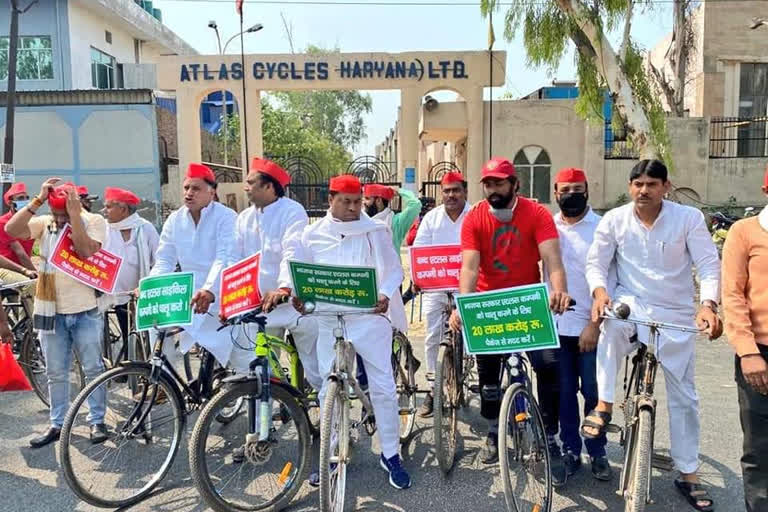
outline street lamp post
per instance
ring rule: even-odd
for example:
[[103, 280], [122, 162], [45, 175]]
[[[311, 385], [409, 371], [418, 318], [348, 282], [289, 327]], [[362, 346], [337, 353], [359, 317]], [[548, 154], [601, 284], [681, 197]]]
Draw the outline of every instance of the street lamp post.
[[[254, 33], [259, 31], [263, 28], [263, 24], [256, 24], [243, 31], [239, 32], [228, 39], [222, 49], [221, 39], [217, 24], [215, 20], [210, 20], [207, 26], [215, 31], [219, 54], [224, 55], [229, 44], [231, 42], [237, 37], [245, 33]], [[225, 130], [224, 135], [224, 165], [228, 165], [228, 149], [229, 127], [229, 117], [227, 103], [227, 91], [223, 89], [221, 90], [222, 100], [222, 116]]]

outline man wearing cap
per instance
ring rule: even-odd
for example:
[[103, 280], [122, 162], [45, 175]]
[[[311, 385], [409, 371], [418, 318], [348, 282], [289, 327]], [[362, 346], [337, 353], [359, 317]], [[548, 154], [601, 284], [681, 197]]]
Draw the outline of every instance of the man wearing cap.
[[[480, 292], [542, 282], [538, 263], [542, 261], [550, 279], [550, 307], [556, 313], [562, 313], [568, 308], [571, 299], [567, 292], [566, 276], [561, 258], [557, 231], [551, 214], [546, 208], [517, 194], [519, 184], [513, 164], [506, 159], [494, 157], [483, 166], [481, 180], [486, 199], [472, 207], [465, 217], [461, 230], [462, 266], [460, 277], [460, 293]], [[528, 356], [537, 376], [537, 390], [549, 446], [553, 483], [556, 487], [564, 485], [567, 477], [560, 450], [555, 438], [559, 428], [559, 362], [557, 350], [547, 349], [529, 352]], [[500, 370], [504, 355], [477, 355], [479, 382], [481, 389], [481, 415], [489, 421], [489, 431], [480, 460], [487, 465], [498, 461], [498, 425], [501, 393], [500, 386]], [[455, 310], [451, 318], [451, 326], [458, 331], [461, 325], [459, 315]]]
[[109, 237], [108, 250], [122, 257], [122, 264], [115, 287], [116, 297], [115, 311], [122, 332], [123, 342], [127, 342], [129, 332], [128, 323], [128, 304], [130, 297], [126, 294], [138, 288], [140, 280], [148, 275], [155, 261], [155, 254], [159, 245], [159, 235], [153, 224], [138, 215], [137, 208], [141, 199], [130, 191], [114, 187], [106, 187], [104, 193], [106, 218], [109, 224]]
[[234, 230], [236, 214], [233, 210], [214, 200], [217, 185], [215, 175], [211, 169], [199, 163], [190, 163], [183, 184], [184, 205], [170, 214], [163, 227], [154, 265], [149, 275], [173, 273], [178, 262], [182, 272], [193, 272], [196, 291], [192, 299], [194, 311], [193, 324], [186, 327], [179, 344], [181, 352], [187, 352], [195, 342], [206, 348], [223, 366], [228, 363], [232, 347], [230, 330], [216, 331], [220, 326], [218, 315], [219, 303], [216, 299], [219, 289], [221, 271], [230, 263], [234, 245]]
[[92, 206], [94, 201], [98, 200], [99, 196], [90, 194], [88, 187], [84, 186], [78, 186], [77, 190], [82, 206], [86, 211], [91, 212], [92, 210]]
[[[324, 264], [375, 267], [379, 292], [376, 312], [389, 314], [393, 324], [378, 314], [349, 315], [345, 318], [346, 334], [366, 365], [371, 400], [374, 410], [381, 449], [380, 464], [388, 473], [390, 484], [399, 490], [411, 487], [410, 477], [402, 466], [398, 451], [399, 445], [399, 409], [391, 361], [391, 347], [392, 325], [404, 329], [405, 313], [399, 298], [399, 288], [403, 275], [400, 259], [392, 244], [390, 231], [381, 223], [373, 221], [366, 215], [362, 215], [362, 188], [359, 180], [350, 174], [331, 178], [329, 189], [329, 210], [325, 217], [304, 230], [296, 255], [297, 261]], [[336, 317], [319, 316], [318, 354], [320, 373], [324, 379], [320, 395], [322, 405], [327, 385], [327, 378], [330, 373], [335, 355], [333, 330], [336, 325]], [[319, 304], [318, 308], [329, 310], [346, 310], [351, 308]], [[310, 476], [310, 483], [319, 484], [317, 473]], [[300, 311], [304, 307], [296, 300], [295, 305]], [[394, 310], [398, 303], [401, 310], [399, 316]]]
[[[267, 314], [267, 327], [272, 334], [281, 335], [286, 328], [291, 332], [302, 362], [307, 380], [318, 391], [323, 384], [318, 369], [316, 344], [318, 333], [316, 320], [312, 318], [301, 318], [298, 312], [289, 303], [282, 303], [291, 295], [291, 279], [288, 261], [294, 259], [296, 247], [308, 222], [308, 215], [301, 204], [285, 196], [285, 188], [290, 182], [290, 175], [279, 165], [269, 160], [254, 157], [246, 181], [245, 190], [252, 205], [238, 215], [235, 230], [235, 249], [234, 260], [238, 261], [259, 252], [261, 253], [259, 265], [259, 287], [263, 303], [263, 309]], [[233, 347], [233, 365], [238, 371], [247, 372], [249, 362], [255, 357], [252, 349], [245, 351]]]
[[[441, 184], [442, 204], [425, 215], [421, 222], [413, 245], [414, 247], [434, 245], [459, 245], [462, 223], [470, 207], [466, 200], [467, 194], [467, 183], [460, 172], [449, 172], [442, 177]], [[428, 380], [433, 380], [436, 366], [440, 342], [443, 336], [443, 312], [448, 302], [448, 295], [443, 292], [428, 292], [423, 295], [423, 306], [426, 318], [425, 354]], [[433, 412], [433, 395], [430, 391], [426, 397], [419, 411], [420, 417], [430, 417]]]
[[[87, 380], [91, 381], [104, 371], [101, 350], [103, 327], [103, 313], [111, 303], [110, 296], [102, 294], [53, 267], [48, 261], [62, 229], [69, 223], [72, 231], [71, 237], [75, 251], [81, 260], [88, 258], [101, 248], [107, 237], [107, 227], [104, 218], [84, 211], [74, 185], [70, 183], [55, 187], [60, 178], [50, 178], [43, 183], [39, 194], [14, 214], [5, 227], [6, 232], [13, 237], [26, 240], [39, 240], [42, 263], [38, 278], [34, 307], [33, 326], [39, 332], [46, 361], [50, 401], [50, 428], [42, 435], [29, 441], [33, 448], [42, 447], [58, 439], [65, 415], [69, 406], [69, 375], [72, 359], [72, 350], [76, 351]], [[106, 390], [97, 390], [89, 396], [90, 440], [99, 444], [107, 439], [107, 430], [103, 422], [106, 408]], [[52, 214], [35, 217], [35, 213], [47, 200]]]
[[[557, 320], [557, 327], [560, 340], [561, 383], [560, 406], [560, 436], [564, 453], [564, 461], [569, 477], [581, 467], [582, 440], [579, 433], [580, 421], [578, 394], [580, 389], [584, 402], [585, 414], [594, 408], [598, 399], [596, 372], [596, 349], [599, 332], [599, 323], [591, 321], [591, 297], [585, 273], [587, 254], [600, 218], [588, 205], [588, 186], [585, 171], [575, 168], [564, 168], [555, 177], [554, 194], [560, 210], [554, 217], [559, 236], [563, 262], [566, 270], [568, 292], [577, 301], [572, 311], [566, 311]], [[610, 480], [611, 470], [606, 455], [606, 438], [604, 433], [595, 439], [585, 439], [584, 444], [591, 460], [591, 470], [593, 477], [599, 480]], [[615, 285], [615, 276], [611, 275], [611, 283]]]
[[[735, 376], [743, 439], [743, 449], [741, 461], [746, 512], [768, 511], [768, 291], [768, 207], [764, 207], [758, 216], [737, 221], [730, 229], [723, 248], [722, 280], [723, 286], [723, 308], [726, 336], [735, 353]], [[762, 190], [768, 197], [768, 170], [766, 170]]]
[[369, 184], [364, 186], [364, 203], [366, 214], [374, 220], [381, 222], [391, 230], [393, 244], [398, 253], [408, 231], [419, 214], [422, 206], [421, 202], [415, 194], [409, 190], [400, 187], [397, 192], [400, 196], [402, 205], [400, 213], [395, 213], [390, 209], [390, 204], [394, 197], [395, 192], [392, 187], [378, 184]]
[[[8, 212], [0, 217], [0, 284], [11, 284], [36, 279], [37, 271], [31, 259], [31, 253], [35, 240], [26, 240], [10, 237], [5, 230], [5, 226], [14, 214], [25, 206], [29, 201], [26, 185], [20, 181], [12, 185], [3, 197], [5, 203], [9, 208]], [[27, 311], [32, 315], [32, 298], [34, 294], [34, 282], [21, 288], [21, 297]]]
[[[633, 318], [694, 327], [704, 330], [714, 340], [723, 330], [717, 314], [720, 279], [720, 261], [702, 212], [694, 208], [664, 200], [664, 195], [669, 191], [668, 170], [660, 160], [641, 160], [630, 172], [628, 190], [632, 202], [607, 212], [600, 221], [587, 257], [586, 276], [593, 297], [592, 320], [596, 322], [613, 301], [628, 305]], [[695, 386], [695, 354], [696, 334], [662, 328], [656, 355], [664, 372], [670, 428], [670, 454], [680, 475], [674, 485], [696, 510], [712, 511], [714, 502], [698, 479], [700, 429], [697, 392]], [[615, 400], [617, 377], [624, 358], [641, 344], [649, 342], [649, 328], [615, 320], [602, 321], [597, 353], [598, 403], [583, 421], [582, 436], [592, 439], [602, 434], [610, 421]], [[612, 265], [617, 269], [617, 283], [614, 293], [609, 292], [608, 277]], [[698, 312], [695, 303], [694, 266], [700, 279]]]

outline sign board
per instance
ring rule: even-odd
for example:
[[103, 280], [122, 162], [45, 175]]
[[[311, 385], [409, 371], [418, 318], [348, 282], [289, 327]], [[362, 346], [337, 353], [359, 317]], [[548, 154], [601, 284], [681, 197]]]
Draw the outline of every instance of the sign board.
[[260, 253], [257, 253], [222, 270], [220, 294], [221, 300], [220, 311], [226, 319], [255, 309], [261, 304], [261, 297], [258, 284]]
[[510, 353], [559, 347], [559, 339], [557, 335], [555, 321], [550, 309], [547, 289], [544, 284], [535, 284], [498, 290], [460, 295], [456, 297], [457, 309], [461, 318], [466, 351], [471, 354], [485, 354]]
[[59, 270], [80, 282], [110, 295], [114, 289], [122, 262], [122, 258], [108, 251], [101, 249], [86, 259], [80, 258], [76, 252], [71, 237], [72, 231], [71, 226], [67, 224], [60, 235], [49, 258], [50, 264]]
[[375, 269], [370, 267], [340, 266], [302, 263], [289, 261], [294, 287], [294, 293], [303, 301], [323, 302], [331, 304], [363, 308], [373, 308], [378, 300], [378, 289]]
[[181, 272], [145, 277], [139, 281], [139, 295], [136, 311], [136, 323], [138, 331], [145, 331], [154, 328], [189, 325], [192, 323], [192, 309], [190, 303], [194, 288], [194, 274], [190, 272]]
[[15, 183], [15, 168], [14, 164], [0, 163], [0, 183]]
[[409, 247], [409, 257], [412, 282], [423, 291], [448, 291], [459, 290], [459, 275], [461, 267], [461, 245], [434, 245], [430, 246]]

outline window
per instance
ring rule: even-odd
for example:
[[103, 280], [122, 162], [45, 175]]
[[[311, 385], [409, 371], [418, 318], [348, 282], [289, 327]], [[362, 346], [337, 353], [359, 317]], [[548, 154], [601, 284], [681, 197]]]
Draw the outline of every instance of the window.
[[105, 31], [105, 42], [111, 44], [112, 42], [112, 33], [109, 31]]
[[519, 151], [514, 159], [514, 164], [520, 185], [519, 193], [525, 197], [537, 199], [541, 203], [546, 204], [550, 203], [550, 194], [551, 190], [550, 177], [551, 162], [547, 152], [543, 148], [536, 146], [527, 146]]
[[[18, 80], [53, 80], [53, 60], [51, 40], [50, 36], [24, 36], [19, 38], [17, 53], [17, 67], [16, 76]], [[9, 53], [10, 37], [0, 37], [0, 80], [8, 80]]]
[[115, 59], [111, 56], [94, 48], [91, 48], [91, 60], [92, 82], [92, 87], [100, 89], [111, 89], [116, 88], [116, 81], [115, 72], [116, 64]]
[[[768, 64], [762, 63], [740, 63], [739, 118], [745, 120], [751, 118], [764, 118], [768, 113]], [[739, 123], [738, 130], [738, 141], [737, 156], [741, 157], [760, 156], [766, 155], [766, 122], [756, 120], [752, 122]]]

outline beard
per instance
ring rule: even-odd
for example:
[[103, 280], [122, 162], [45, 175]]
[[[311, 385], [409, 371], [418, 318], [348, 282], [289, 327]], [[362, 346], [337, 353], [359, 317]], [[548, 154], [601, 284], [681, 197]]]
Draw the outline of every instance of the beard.
[[373, 217], [377, 214], [379, 213], [379, 212], [375, 204], [371, 204], [371, 205], [365, 207], [365, 211], [366, 213], [369, 217]]
[[504, 209], [508, 208], [510, 204], [513, 200], [515, 196], [515, 191], [510, 191], [508, 195], [503, 195], [498, 193], [494, 193], [488, 196], [487, 199], [490, 205], [495, 209]]

